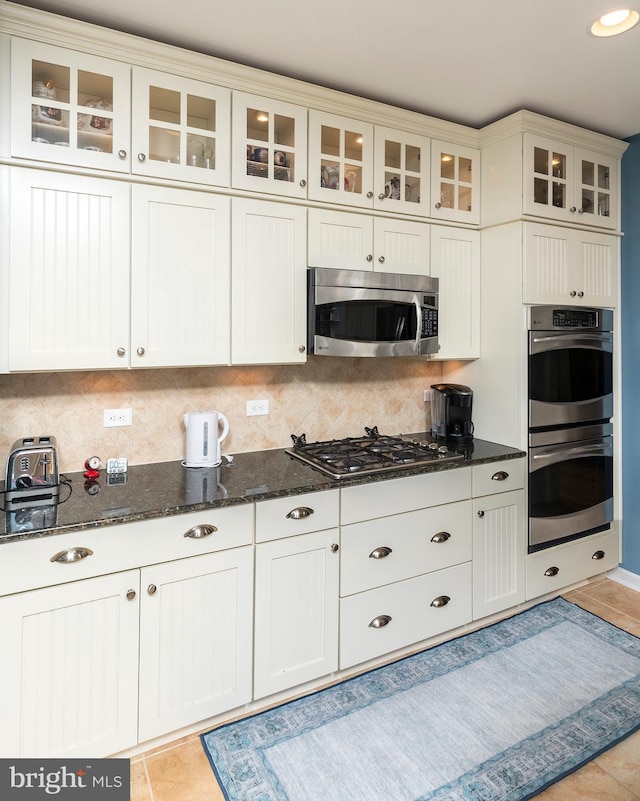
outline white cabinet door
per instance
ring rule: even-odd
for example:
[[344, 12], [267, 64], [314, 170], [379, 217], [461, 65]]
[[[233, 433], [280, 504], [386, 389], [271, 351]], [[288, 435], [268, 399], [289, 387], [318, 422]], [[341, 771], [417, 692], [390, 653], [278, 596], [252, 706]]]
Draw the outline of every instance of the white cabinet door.
[[373, 208], [373, 161], [374, 145], [372, 124], [314, 110], [309, 110], [309, 180], [308, 195], [309, 199], [366, 208]]
[[524, 490], [516, 490], [473, 499], [473, 616], [475, 620], [519, 604], [525, 600], [525, 571], [527, 547], [526, 518]]
[[131, 365], [137, 367], [178, 366], [228, 364], [230, 357], [230, 200], [223, 196], [193, 191], [134, 184], [132, 191]]
[[617, 281], [619, 258], [619, 241], [616, 236], [534, 223], [524, 223], [524, 302], [537, 304], [560, 303], [567, 305], [581, 305], [614, 307], [617, 302]]
[[11, 44], [12, 103], [11, 108], [11, 155], [53, 162], [128, 172], [130, 164], [129, 150], [130, 134], [130, 68], [128, 64], [15, 37]]
[[308, 264], [312, 267], [325, 267], [338, 269], [373, 270], [373, 232], [374, 218], [370, 215], [316, 208], [309, 208], [308, 213]]
[[132, 90], [132, 173], [228, 187], [230, 179], [230, 89], [148, 69], [135, 67], [133, 71]]
[[480, 219], [480, 151], [475, 149], [439, 141], [431, 140], [431, 197], [430, 216], [439, 219], [457, 222], [478, 224]]
[[375, 218], [374, 223], [374, 258], [373, 263], [375, 271], [403, 274], [430, 275], [430, 257], [429, 253], [430, 227], [427, 223], [405, 221], [400, 219], [384, 218]]
[[300, 106], [239, 92], [233, 92], [232, 135], [232, 184], [235, 188], [300, 198], [307, 198], [307, 109]]
[[141, 572], [140, 685], [140, 709], [139, 738], [141, 742], [247, 703], [251, 700], [252, 622], [253, 596], [253, 546], [244, 547], [143, 568]]
[[232, 242], [233, 264], [232, 301], [232, 364], [300, 363], [306, 361], [306, 208], [263, 201], [234, 198], [232, 202]]
[[9, 288], [10, 264], [10, 167], [0, 165], [0, 373], [7, 373], [9, 366]]
[[480, 232], [471, 230], [437, 226], [433, 225], [431, 232], [431, 275], [439, 278], [439, 350], [436, 359], [467, 359], [480, 357], [480, 308], [481, 304], [480, 287]]
[[5, 757], [102, 757], [134, 746], [137, 741], [138, 678], [139, 572], [135, 570], [0, 598], [0, 634], [3, 644], [3, 667], [12, 680], [4, 682], [0, 695], [0, 756]]
[[578, 219], [576, 221], [587, 225], [610, 229], [617, 228], [620, 213], [619, 208], [619, 160], [603, 154], [576, 148], [575, 152], [576, 172], [576, 202]]
[[429, 203], [430, 140], [425, 137], [376, 126], [374, 133], [374, 207], [386, 211], [428, 216], [430, 212]]
[[129, 338], [129, 249], [130, 189], [126, 183], [111, 180], [17, 168], [11, 169], [10, 321], [11, 331], [9, 366], [11, 370], [99, 369], [125, 367]]
[[256, 546], [255, 609], [254, 698], [260, 698], [295, 686], [335, 671], [338, 666], [338, 651], [339, 529], [322, 531], [263, 543]]

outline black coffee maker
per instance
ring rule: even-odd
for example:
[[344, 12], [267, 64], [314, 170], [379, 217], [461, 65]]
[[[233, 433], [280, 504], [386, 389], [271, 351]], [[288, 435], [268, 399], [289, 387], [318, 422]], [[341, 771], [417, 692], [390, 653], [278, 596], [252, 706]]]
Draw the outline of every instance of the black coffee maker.
[[473, 392], [468, 386], [444, 383], [430, 386], [433, 392], [431, 405], [432, 435], [436, 438], [456, 445], [470, 445], [473, 441], [472, 405], [473, 401]]

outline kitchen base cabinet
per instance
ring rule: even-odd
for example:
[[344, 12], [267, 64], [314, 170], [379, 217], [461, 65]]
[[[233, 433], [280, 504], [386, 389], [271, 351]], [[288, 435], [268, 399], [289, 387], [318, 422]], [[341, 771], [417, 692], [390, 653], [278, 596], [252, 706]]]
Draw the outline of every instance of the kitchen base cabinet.
[[30, 757], [100, 757], [132, 747], [137, 743], [138, 680], [139, 572], [134, 570], [0, 598], [0, 635], [4, 644], [2, 662], [7, 678], [0, 691], [0, 756], [7, 758]]
[[256, 546], [255, 603], [254, 698], [258, 699], [293, 687], [331, 673], [338, 668], [338, 637], [339, 529], [331, 529], [262, 543]]
[[139, 738], [142, 742], [247, 703], [251, 700], [253, 547], [239, 548], [143, 568], [141, 572], [140, 691]]

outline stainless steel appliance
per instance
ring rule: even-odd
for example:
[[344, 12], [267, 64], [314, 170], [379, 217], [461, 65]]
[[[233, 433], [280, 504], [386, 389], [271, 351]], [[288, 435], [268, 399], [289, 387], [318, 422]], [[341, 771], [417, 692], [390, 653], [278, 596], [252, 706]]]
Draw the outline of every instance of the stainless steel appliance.
[[49, 505], [57, 502], [59, 495], [59, 471], [56, 439], [52, 436], [24, 437], [14, 442], [7, 461], [4, 502], [5, 500], [5, 510], [23, 509], [41, 505]]
[[472, 406], [473, 402], [473, 392], [468, 386], [446, 383], [430, 385], [433, 393], [431, 404], [432, 435], [449, 442], [462, 445], [469, 445], [473, 440]]
[[529, 520], [529, 553], [607, 529], [613, 519], [613, 440], [610, 419], [613, 413], [613, 311], [605, 309], [545, 306], [530, 308], [529, 313], [528, 398], [529, 402], [529, 471], [528, 494]]
[[438, 350], [438, 279], [426, 276], [321, 268], [309, 268], [308, 273], [308, 353], [317, 355], [367, 357], [414, 356], [435, 354]]
[[432, 463], [464, 459], [464, 454], [449, 450], [445, 444], [429, 440], [417, 442], [399, 436], [387, 436], [379, 434], [377, 427], [365, 428], [366, 436], [306, 443], [306, 435], [292, 435], [294, 447], [285, 451], [289, 455], [334, 478], [338, 479], [354, 475], [368, 475], [398, 470], [404, 468]]

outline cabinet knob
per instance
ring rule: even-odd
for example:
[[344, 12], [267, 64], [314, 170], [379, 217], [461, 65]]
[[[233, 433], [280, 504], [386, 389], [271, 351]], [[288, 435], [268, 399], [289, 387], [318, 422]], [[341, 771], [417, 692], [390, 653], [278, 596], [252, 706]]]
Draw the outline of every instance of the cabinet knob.
[[570, 294], [570, 297], [575, 297], [577, 293], [575, 293], [577, 292], [572, 290], [569, 294]]
[[121, 160], [125, 160], [127, 157], [127, 151], [123, 149], [122, 149], [118, 151], [118, 156]]
[[298, 507], [293, 509], [288, 513], [287, 512], [286, 518], [295, 520], [300, 519], [306, 518], [310, 516], [314, 513], [314, 509], [307, 507]]
[[369, 262], [371, 262], [373, 260], [373, 256], [372, 254], [368, 254], [366, 257], [366, 261]]
[[193, 527], [184, 533], [182, 537], [197, 539], [209, 536], [218, 531], [216, 526], [208, 524], [201, 524]]
[[547, 577], [552, 577], [556, 576], [560, 572], [558, 567], [556, 566], [551, 566], [543, 573]]
[[446, 595], [442, 595], [437, 597], [431, 602], [430, 606], [436, 608], [444, 607], [451, 601], [450, 597]]
[[129, 589], [126, 593], [126, 598], [129, 600], [134, 600], [136, 597], [136, 591], [133, 589]]
[[440, 209], [442, 206], [441, 202], [437, 202], [435, 205], [436, 210], [437, 209]]
[[77, 562], [94, 554], [91, 549], [83, 547], [73, 547], [61, 551], [53, 555], [49, 561], [62, 564]]
[[383, 200], [384, 200], [386, 196], [385, 195], [384, 193], [380, 193], [378, 196], [378, 199], [382, 201]]
[[604, 558], [606, 553], [602, 550], [598, 550], [592, 555], [592, 559], [595, 560], [600, 560]]
[[575, 206], [571, 206], [569, 210], [571, 213], [575, 213], [577, 209]]
[[578, 214], [582, 214], [584, 213], [584, 209], [583, 208], [579, 208], [578, 210]]
[[126, 352], [124, 348], [121, 347], [117, 349], [117, 354], [119, 357], [123, 357], [124, 356]]
[[437, 543], [443, 543], [450, 539], [451, 535], [449, 532], [444, 531], [440, 531], [433, 535], [430, 542]]
[[330, 547], [331, 547], [332, 554], [338, 552], [339, 548], [339, 545], [336, 543], [332, 543]]
[[509, 475], [506, 471], [498, 471], [491, 476], [492, 480], [501, 481], [508, 479]]
[[582, 291], [580, 291], [577, 293], [578, 297], [582, 298], [584, 296], [584, 292]]
[[372, 191], [368, 191], [366, 195], [367, 198], [370, 199], [372, 198], [374, 193]]
[[387, 615], [380, 615], [372, 620], [368, 625], [369, 627], [374, 628], [382, 628], [388, 625], [392, 620], [391, 616]]
[[300, 345], [298, 348], [298, 350], [300, 353], [304, 353], [306, 349], [306, 346], [304, 345]]
[[154, 595], [157, 591], [157, 586], [153, 584], [150, 584], [147, 589], [148, 594], [150, 595]]
[[392, 553], [392, 549], [386, 546], [383, 546], [376, 548], [369, 554], [369, 558], [378, 559], [382, 559], [388, 557]]
[[380, 256], [378, 259], [378, 261], [381, 265], [382, 264], [385, 262], [385, 258], [384, 256]]
[[145, 353], [145, 348], [143, 347], [138, 347], [136, 352], [138, 356], [143, 356]]
[[139, 162], [143, 163], [146, 159], [146, 155], [143, 153], [139, 153], [137, 157]]
[[299, 183], [301, 187], [305, 187], [307, 185], [307, 181], [305, 179], [301, 179]]
[[482, 510], [480, 510], [477, 512], [477, 516], [480, 518], [483, 518], [485, 514], [486, 513]]

